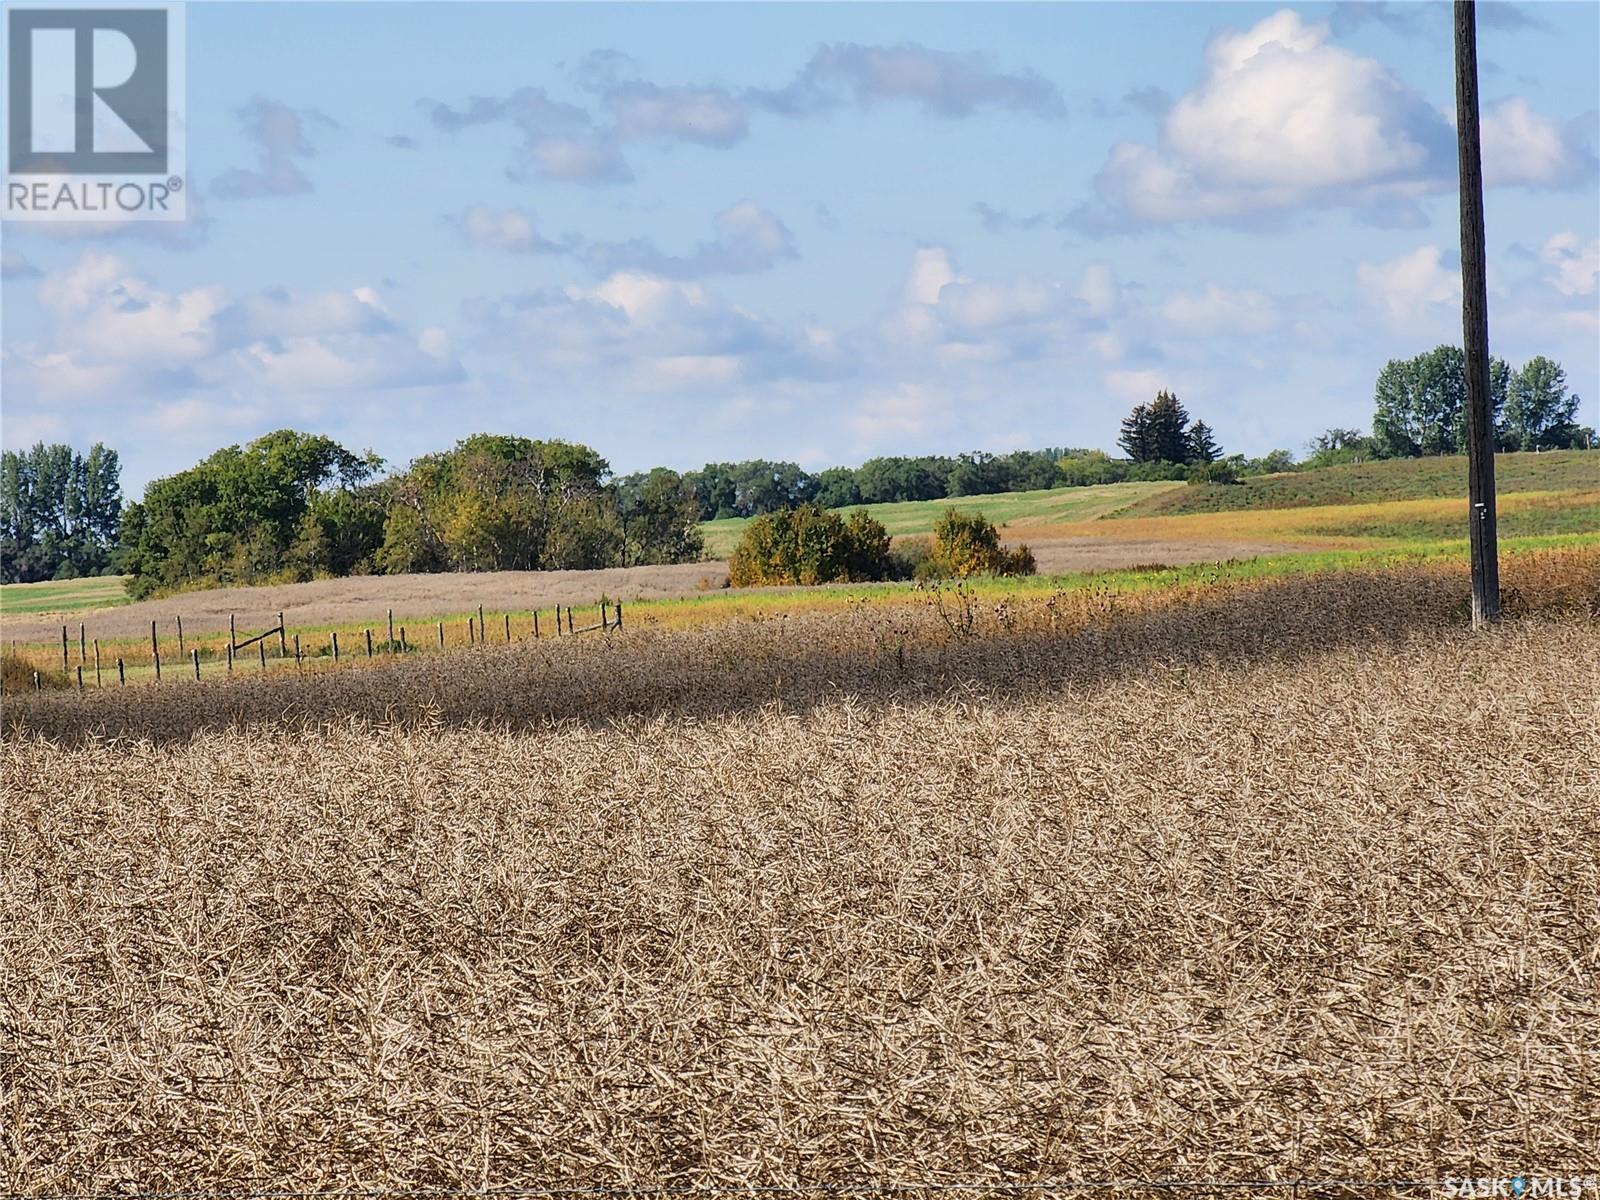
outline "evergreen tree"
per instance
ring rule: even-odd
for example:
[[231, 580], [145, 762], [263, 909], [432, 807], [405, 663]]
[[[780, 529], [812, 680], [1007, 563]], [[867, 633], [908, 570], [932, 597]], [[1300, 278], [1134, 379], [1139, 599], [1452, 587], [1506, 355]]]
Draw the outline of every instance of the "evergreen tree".
[[1152, 455], [1154, 460], [1175, 463], [1186, 463], [1190, 456], [1190, 447], [1188, 439], [1189, 416], [1177, 396], [1163, 389], [1149, 407], [1148, 417]]
[[1208, 464], [1218, 461], [1222, 455], [1221, 449], [1214, 437], [1213, 431], [1205, 422], [1196, 420], [1188, 432], [1188, 449], [1187, 462], [1197, 464]]
[[1149, 405], [1139, 404], [1133, 409], [1129, 416], [1122, 421], [1118, 444], [1133, 462], [1152, 462], [1156, 457], [1150, 423]]

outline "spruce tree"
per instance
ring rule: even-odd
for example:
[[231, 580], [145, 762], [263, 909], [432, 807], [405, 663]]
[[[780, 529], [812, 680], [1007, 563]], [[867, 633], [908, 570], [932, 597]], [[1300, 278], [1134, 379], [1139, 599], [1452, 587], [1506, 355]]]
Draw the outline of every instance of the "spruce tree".
[[1156, 457], [1151, 436], [1149, 406], [1141, 404], [1135, 407], [1127, 418], [1122, 421], [1118, 444], [1133, 462], [1150, 462]]
[[1186, 461], [1192, 464], [1207, 464], [1215, 462], [1221, 457], [1221, 449], [1215, 440], [1212, 429], [1204, 422], [1196, 420], [1188, 432], [1188, 456]]
[[1173, 463], [1185, 463], [1191, 455], [1187, 436], [1189, 420], [1188, 414], [1176, 396], [1163, 389], [1148, 409], [1151, 459]]

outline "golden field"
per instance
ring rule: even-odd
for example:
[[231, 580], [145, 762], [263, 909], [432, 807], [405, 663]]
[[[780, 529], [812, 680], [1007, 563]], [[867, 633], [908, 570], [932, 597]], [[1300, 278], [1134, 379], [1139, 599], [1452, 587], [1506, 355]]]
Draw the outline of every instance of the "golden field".
[[944, 590], [905, 604], [504, 646], [318, 675], [7, 699], [0, 760], [0, 1022], [0, 1188], [31, 1194], [126, 1189], [529, 1187], [917, 1187], [1120, 1180], [1402, 1180], [1527, 1168], [1582, 1175], [1600, 1143], [1600, 553], [1578, 549], [1508, 559], [1509, 621], [1481, 634], [1463, 629], [1464, 572], [1437, 564], [1115, 595], [1092, 591], [991, 598]]

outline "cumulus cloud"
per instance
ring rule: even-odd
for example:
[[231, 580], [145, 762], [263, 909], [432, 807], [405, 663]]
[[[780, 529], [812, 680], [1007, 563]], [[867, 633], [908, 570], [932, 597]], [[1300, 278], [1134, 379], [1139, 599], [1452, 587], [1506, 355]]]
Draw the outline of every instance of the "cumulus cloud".
[[1047, 119], [1063, 116], [1066, 107], [1056, 86], [1033, 72], [994, 71], [981, 56], [936, 51], [910, 42], [893, 47], [838, 43], [819, 47], [792, 80], [780, 87], [737, 90], [714, 84], [660, 84], [637, 77], [636, 61], [619, 52], [601, 49], [586, 56], [573, 72], [577, 84], [598, 97], [598, 116], [581, 106], [553, 100], [543, 88], [524, 87], [505, 97], [475, 96], [459, 107], [431, 100], [421, 102], [431, 122], [440, 132], [453, 133], [475, 126], [507, 121], [522, 134], [510, 173], [515, 178], [539, 178], [590, 184], [625, 183], [634, 177], [624, 149], [633, 142], [681, 143], [726, 150], [748, 138], [751, 114], [759, 110], [793, 118], [810, 117], [850, 104], [865, 108], [888, 102], [912, 102], [931, 115], [956, 120], [992, 107], [1027, 112]]
[[[1329, 25], [1309, 22], [1294, 10], [1284, 8], [1244, 30], [1226, 30], [1214, 36], [1205, 50], [1205, 75], [1199, 86], [1177, 99], [1163, 117], [1157, 144], [1126, 142], [1114, 146], [1094, 183], [1098, 200], [1072, 214], [1076, 225], [1093, 228], [1198, 220], [1225, 220], [1313, 205], [1345, 204], [1366, 210], [1385, 223], [1398, 224], [1420, 196], [1455, 186], [1454, 114], [1441, 113], [1380, 62], [1333, 43]], [[1576, 129], [1564, 129], [1513, 97], [1486, 113], [1484, 121], [1485, 172], [1492, 183], [1556, 187], [1579, 177], [1593, 161]]]
[[1568, 187], [1592, 178], [1596, 164], [1593, 152], [1588, 148], [1582, 120], [1562, 124], [1532, 111], [1526, 100], [1515, 96], [1485, 110], [1479, 119], [1485, 186]]
[[1591, 239], [1585, 245], [1575, 232], [1563, 232], [1550, 236], [1540, 252], [1540, 260], [1552, 269], [1546, 278], [1552, 287], [1566, 296], [1594, 295], [1600, 282], [1600, 239]]
[[781, 261], [797, 257], [793, 236], [784, 223], [774, 214], [751, 201], [742, 201], [714, 215], [714, 239], [700, 243], [691, 253], [679, 256], [669, 255], [644, 238], [621, 243], [594, 243], [584, 253], [592, 266], [605, 275], [621, 270], [634, 270], [674, 279], [692, 279], [715, 274], [744, 274], [766, 271]]
[[413, 386], [459, 380], [463, 373], [442, 330], [409, 331], [392, 317], [373, 288], [305, 293], [276, 288], [234, 297], [215, 284], [171, 293], [155, 287], [116, 256], [90, 251], [68, 268], [41, 277], [37, 300], [50, 325], [45, 342], [15, 347], [8, 390], [14, 383], [23, 397], [67, 395], [110, 401], [131, 393], [222, 390], [233, 395], [257, 389], [267, 394]]
[[920, 439], [949, 428], [954, 424], [954, 406], [945, 394], [915, 383], [902, 383], [893, 387], [870, 390], [852, 407], [847, 424], [860, 447], [874, 449], [889, 446], [904, 446], [908, 439]]
[[1361, 297], [1368, 307], [1390, 322], [1409, 327], [1441, 319], [1446, 311], [1459, 303], [1461, 285], [1460, 272], [1443, 267], [1440, 247], [1428, 245], [1384, 262], [1358, 264], [1357, 277]]
[[423, 104], [433, 126], [443, 133], [456, 133], [472, 127], [505, 121], [511, 124], [522, 136], [508, 173], [516, 179], [539, 178], [587, 184], [610, 184], [631, 181], [633, 173], [621, 154], [614, 131], [600, 128], [584, 108], [553, 100], [543, 88], [524, 87], [503, 98], [476, 96], [460, 109], [436, 101]]
[[797, 118], [827, 111], [848, 103], [864, 108], [887, 101], [913, 102], [930, 115], [947, 118], [965, 118], [984, 108], [1005, 108], [1051, 119], [1065, 116], [1065, 104], [1056, 86], [1032, 71], [1004, 72], [992, 69], [981, 55], [943, 52], [909, 42], [890, 47], [840, 43], [819, 47], [793, 80], [781, 89], [750, 92], [751, 101], [770, 111]]
[[951, 368], [1035, 360], [1087, 352], [1101, 359], [1118, 359], [1124, 343], [1110, 329], [1108, 320], [1121, 304], [1121, 292], [1111, 268], [1102, 263], [1090, 264], [1077, 281], [1032, 275], [978, 279], [959, 270], [945, 247], [924, 247], [916, 250], [901, 289], [875, 330], [882, 352], [907, 365], [918, 361]]
[[745, 109], [730, 93], [716, 87], [663, 87], [647, 82], [637, 81], [612, 85], [604, 91], [603, 102], [613, 117], [618, 135], [624, 139], [653, 138], [685, 141], [719, 148], [734, 145], [746, 136], [748, 125]]
[[1257, 335], [1278, 327], [1281, 319], [1274, 301], [1264, 293], [1253, 289], [1228, 289], [1211, 285], [1199, 291], [1175, 293], [1168, 297], [1160, 310], [1164, 318], [1183, 332], [1200, 335], [1236, 334]]
[[297, 110], [279, 101], [257, 96], [238, 112], [245, 137], [256, 146], [259, 158], [257, 169], [231, 168], [213, 181], [213, 189], [218, 195], [239, 198], [294, 194], [312, 191], [312, 183], [301, 169], [298, 161], [316, 153], [307, 133], [307, 126], [313, 124], [336, 127], [332, 120], [316, 110]]
[[559, 243], [547, 240], [538, 234], [532, 215], [518, 208], [498, 209], [477, 205], [445, 218], [447, 224], [456, 230], [465, 242], [474, 248], [509, 253], [555, 252], [565, 248]]
[[540, 290], [494, 299], [476, 299], [464, 305], [464, 315], [477, 328], [479, 342], [543, 371], [602, 371], [620, 386], [637, 391], [655, 391], [769, 380], [825, 377], [836, 372], [842, 362], [835, 342], [819, 330], [790, 331], [743, 308], [723, 302], [700, 285], [637, 270], [618, 270], [595, 285]]

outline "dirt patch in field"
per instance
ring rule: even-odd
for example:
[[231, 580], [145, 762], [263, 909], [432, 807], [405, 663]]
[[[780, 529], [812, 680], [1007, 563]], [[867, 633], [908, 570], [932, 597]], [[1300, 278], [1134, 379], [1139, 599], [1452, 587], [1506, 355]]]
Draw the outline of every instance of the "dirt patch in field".
[[304, 628], [380, 621], [391, 607], [397, 621], [464, 613], [481, 605], [493, 612], [547, 609], [555, 605], [597, 605], [602, 596], [617, 601], [682, 597], [722, 588], [727, 576], [726, 562], [715, 561], [686, 564], [556, 572], [495, 572], [362, 576], [283, 585], [205, 590], [81, 614], [31, 614], [0, 620], [0, 632], [6, 642], [37, 642], [58, 638], [63, 620], [87, 622], [90, 636], [107, 640], [148, 636], [151, 620], [158, 621], [163, 637], [171, 633], [175, 618], [182, 616], [186, 635], [226, 631], [230, 614], [236, 614], [241, 629], [271, 626], [281, 610], [288, 626]]
[[1008, 544], [1027, 543], [1034, 555], [1040, 575], [1117, 569], [1145, 565], [1179, 566], [1187, 564], [1293, 553], [1305, 547], [1287, 542], [1125, 540], [1099, 537], [1029, 538], [1017, 529], [1016, 536], [1007, 538]]

